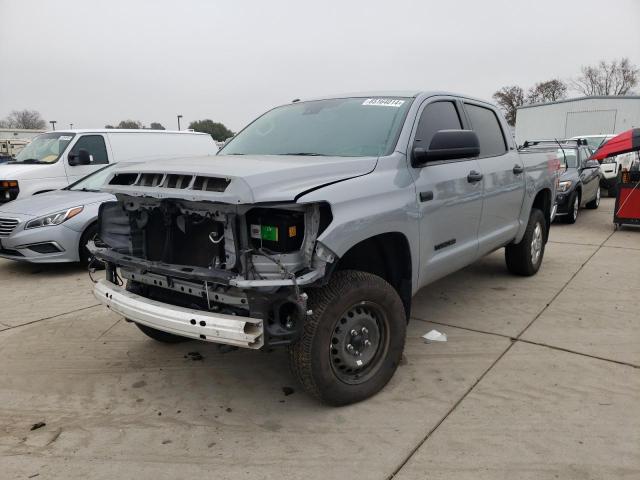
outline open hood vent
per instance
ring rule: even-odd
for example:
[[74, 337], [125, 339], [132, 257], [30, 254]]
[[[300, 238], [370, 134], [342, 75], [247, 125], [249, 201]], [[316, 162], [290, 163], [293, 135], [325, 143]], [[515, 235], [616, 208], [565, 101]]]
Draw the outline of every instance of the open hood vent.
[[186, 189], [198, 191], [220, 192], [224, 192], [230, 183], [230, 179], [224, 178], [198, 175], [180, 174], [169, 174], [161, 173], [145, 172], [136, 174], [128, 173], [120, 173], [115, 175], [109, 182], [110, 185], [127, 185], [143, 187], [151, 187], [175, 189]]

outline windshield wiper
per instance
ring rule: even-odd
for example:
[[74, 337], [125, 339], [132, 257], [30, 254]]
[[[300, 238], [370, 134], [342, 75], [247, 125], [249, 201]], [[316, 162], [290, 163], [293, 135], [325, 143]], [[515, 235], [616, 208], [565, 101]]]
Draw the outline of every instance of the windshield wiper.
[[299, 156], [326, 156], [325, 154], [309, 152], [299, 152], [295, 153], [281, 153], [277, 155], [280, 155]]
[[18, 164], [22, 163], [29, 164], [44, 164], [48, 163], [41, 160], [32, 158], [28, 158], [30, 159], [27, 159], [19, 161], [12, 161], [7, 163], [14, 164]]

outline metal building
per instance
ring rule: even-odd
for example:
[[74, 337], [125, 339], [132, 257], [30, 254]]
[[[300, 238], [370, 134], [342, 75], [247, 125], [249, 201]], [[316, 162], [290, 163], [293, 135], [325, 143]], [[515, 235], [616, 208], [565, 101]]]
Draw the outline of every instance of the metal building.
[[640, 127], [640, 96], [591, 96], [570, 99], [554, 102], [521, 106], [517, 111], [515, 133], [516, 141], [519, 146], [526, 140], [542, 139], [567, 138], [582, 135], [615, 134], [636, 127]]

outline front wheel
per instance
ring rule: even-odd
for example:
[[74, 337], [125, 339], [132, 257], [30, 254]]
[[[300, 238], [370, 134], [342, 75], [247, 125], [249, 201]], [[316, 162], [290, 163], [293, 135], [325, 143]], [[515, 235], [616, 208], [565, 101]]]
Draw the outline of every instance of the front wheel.
[[332, 405], [344, 405], [357, 402], [372, 396], [384, 387], [391, 378], [400, 363], [406, 335], [406, 319], [404, 306], [396, 290], [383, 279], [373, 274], [357, 271], [346, 270], [336, 272], [326, 286], [309, 292], [309, 307], [313, 313], [306, 319], [301, 337], [290, 349], [290, 363], [293, 374], [308, 392], [323, 402]]
[[567, 213], [563, 218], [564, 222], [568, 224], [574, 224], [576, 221], [578, 216], [580, 203], [580, 198], [576, 191], [571, 196], [568, 203], [568, 209]]
[[517, 275], [528, 276], [534, 275], [539, 269], [543, 259], [546, 241], [546, 222], [543, 212], [537, 209], [532, 209], [525, 233], [522, 239], [518, 244], [508, 245], [505, 249], [505, 258], [507, 267], [510, 272]]

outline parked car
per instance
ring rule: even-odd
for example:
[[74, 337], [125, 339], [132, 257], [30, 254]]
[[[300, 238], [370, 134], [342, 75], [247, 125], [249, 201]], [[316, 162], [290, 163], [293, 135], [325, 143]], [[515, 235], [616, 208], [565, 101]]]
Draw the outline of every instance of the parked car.
[[31, 142], [16, 155], [15, 160], [0, 165], [0, 204], [29, 196], [63, 188], [110, 163], [149, 159], [170, 158], [179, 155], [184, 157], [210, 155], [215, 154], [218, 149], [210, 135], [189, 131], [174, 132], [170, 131], [107, 129], [96, 130], [71, 130], [46, 132], [33, 138]]
[[557, 208], [556, 219], [572, 224], [576, 222], [580, 208], [584, 207], [592, 209], [598, 208], [601, 197], [600, 178], [601, 180], [600, 163], [596, 160], [589, 160], [594, 151], [588, 146], [587, 142], [581, 139], [576, 140], [551, 141], [526, 142], [525, 146], [529, 149], [546, 148], [550, 146], [555, 146], [556, 154], [560, 164], [560, 173], [556, 201]]
[[105, 188], [119, 200], [100, 205], [98, 241], [89, 249], [106, 264], [106, 278], [97, 282], [93, 293], [100, 301], [135, 324], [152, 339], [170, 343], [194, 339], [256, 349], [288, 345], [292, 370], [306, 390], [324, 402], [335, 405], [353, 403], [375, 394], [389, 381], [401, 360], [412, 297], [420, 288], [504, 246], [507, 269], [517, 275], [534, 275], [542, 264], [556, 184], [556, 147], [519, 152], [499, 111], [486, 102], [451, 93], [410, 93], [406, 94], [335, 97], [289, 103], [265, 113], [229, 141], [220, 151], [216, 162], [196, 159], [117, 167]]
[[94, 239], [97, 232], [97, 222], [98, 210], [101, 203], [116, 200], [113, 195], [99, 191], [116, 163], [106, 166], [63, 189], [17, 200], [0, 205], [0, 257], [14, 260], [39, 263], [79, 262], [86, 265], [90, 256], [86, 247], [88, 241]]
[[[604, 159], [600, 165], [600, 186], [607, 191], [608, 196], [616, 196], [617, 186], [621, 178], [623, 170], [629, 170], [634, 158], [634, 152], [628, 154], [624, 154]], [[580, 139], [584, 139], [590, 148], [594, 151], [607, 141], [616, 135], [611, 134], [606, 135], [588, 135], [573, 137], [572, 140]]]

